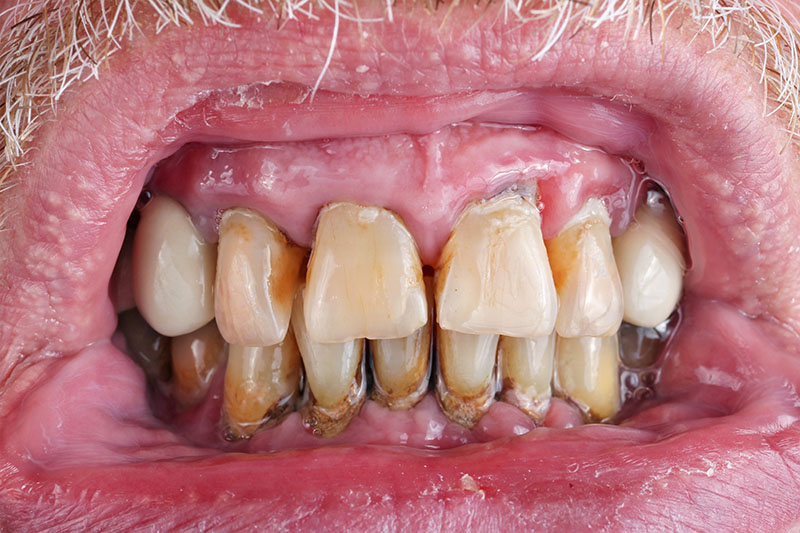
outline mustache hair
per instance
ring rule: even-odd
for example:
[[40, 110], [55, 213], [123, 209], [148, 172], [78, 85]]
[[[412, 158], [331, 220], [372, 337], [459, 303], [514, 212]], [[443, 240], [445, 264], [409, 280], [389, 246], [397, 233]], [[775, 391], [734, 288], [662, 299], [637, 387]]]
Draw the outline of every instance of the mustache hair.
[[[227, 13], [234, 5], [260, 15], [272, 15], [277, 22], [314, 16], [314, 10], [324, 9], [333, 12], [336, 18], [328, 56], [312, 93], [318, 88], [332, 59], [340, 23], [393, 22], [392, 0], [383, 1], [383, 18], [362, 20], [355, 6], [343, 0], [29, 0], [19, 3], [0, 14], [0, 35], [5, 35], [0, 44], [0, 193], [10, 186], [9, 178], [23, 161], [27, 146], [41, 123], [42, 114], [49, 109], [55, 110], [65, 91], [87, 79], [101, 76], [105, 61], [141, 32], [141, 21], [154, 19], [157, 34], [168, 27], [200, 23], [237, 26]], [[531, 20], [546, 21], [549, 29], [530, 61], [539, 61], [562, 39], [585, 27], [596, 27], [609, 22], [626, 21], [626, 38], [648, 31], [652, 41], [663, 46], [669, 21], [676, 16], [688, 16], [697, 24], [699, 32], [711, 36], [714, 51], [734, 42], [739, 55], [760, 69], [764, 93], [764, 115], [784, 113], [787, 118], [787, 143], [800, 147], [798, 112], [800, 108], [800, 29], [794, 27], [778, 6], [779, 0], [483, 0], [487, 2], [502, 2], [505, 18], [513, 22]], [[457, 8], [458, 1], [417, 0], [429, 10]]]

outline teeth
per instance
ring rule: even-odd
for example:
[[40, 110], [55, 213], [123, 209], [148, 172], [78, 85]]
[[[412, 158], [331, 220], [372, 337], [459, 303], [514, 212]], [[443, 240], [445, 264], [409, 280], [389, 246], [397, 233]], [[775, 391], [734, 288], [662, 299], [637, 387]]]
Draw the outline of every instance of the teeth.
[[215, 246], [205, 242], [194, 226], [189, 215], [180, 204], [167, 197], [155, 197], [142, 209], [140, 222], [134, 238], [133, 253], [133, 290], [137, 307], [149, 324], [161, 334], [172, 337], [192, 332], [209, 322], [214, 316], [213, 287], [216, 255]]
[[554, 239], [548, 240], [547, 245], [550, 262], [559, 299], [559, 307], [556, 330], [560, 337], [599, 337], [613, 335], [619, 327], [623, 316], [623, 300], [621, 283], [614, 260], [609, 229], [610, 219], [600, 200], [591, 199]]
[[540, 215], [535, 205], [517, 193], [473, 204], [465, 210], [455, 227], [442, 253], [442, 266], [437, 277], [437, 318], [442, 328], [472, 334], [500, 334], [518, 337], [536, 337], [549, 335], [554, 327], [557, 311], [557, 298], [540, 226]]
[[132, 290], [132, 258], [133, 234], [129, 231], [126, 235], [109, 284], [109, 295], [112, 301], [116, 313], [121, 313], [135, 307], [135, 303]]
[[299, 394], [301, 375], [301, 361], [294, 335], [290, 330], [281, 344], [265, 347], [247, 347], [230, 345], [225, 378], [223, 407], [224, 419], [226, 426], [226, 437], [230, 440], [248, 437], [254, 434], [259, 428], [277, 423], [293, 406], [293, 402]]
[[471, 429], [488, 410], [493, 400], [496, 390], [495, 369], [498, 335], [472, 335], [438, 328], [437, 333], [438, 361], [439, 369], [436, 391], [438, 400], [444, 414], [451, 420]]
[[530, 338], [501, 337], [498, 346], [498, 360], [501, 364], [503, 381], [503, 397], [506, 402], [516, 406], [537, 421], [541, 421], [546, 414], [550, 403], [555, 347], [555, 333], [546, 337]]
[[654, 327], [666, 320], [676, 307], [681, 294], [684, 269], [683, 239], [681, 229], [665, 196], [658, 191], [650, 191], [646, 202], [637, 210], [635, 220], [624, 234], [614, 240], [614, 251], [624, 292], [624, 318], [626, 322], [643, 327]]
[[284, 338], [288, 329], [295, 289], [304, 253], [301, 249], [288, 243], [284, 235], [272, 224], [257, 213], [247, 209], [235, 208], [225, 211], [220, 224], [215, 295], [216, 319], [223, 337], [231, 344], [246, 346], [270, 346], [280, 343]]
[[135, 308], [124, 312], [119, 315], [119, 328], [126, 340], [128, 355], [144, 370], [147, 377], [152, 381], [167, 381], [170, 376], [170, 339], [160, 334], [151, 327]]
[[320, 212], [314, 248], [308, 265], [305, 319], [309, 334], [315, 342], [338, 343], [364, 337], [374, 339], [407, 337], [424, 325], [427, 319], [426, 299], [421, 264], [413, 238], [398, 217], [386, 209], [360, 206], [348, 203], [333, 203]]
[[212, 380], [222, 361], [225, 348], [225, 340], [221, 337], [214, 320], [198, 330], [172, 339], [171, 344], [171, 354], [173, 378], [173, 395], [182, 408], [188, 408], [196, 406], [205, 398]]
[[335, 436], [346, 428], [350, 421], [359, 411], [366, 397], [366, 382], [364, 372], [364, 339], [356, 339], [338, 343], [319, 343], [310, 338], [305, 322], [304, 313], [305, 286], [301, 285], [298, 289], [292, 313], [292, 327], [295, 333], [305, 369], [309, 399], [303, 410], [303, 420], [307, 428], [317, 436], [328, 437]]
[[571, 399], [584, 413], [590, 420], [601, 421], [614, 416], [620, 408], [619, 355], [617, 336], [601, 337], [558, 338], [556, 350], [556, 366], [554, 383], [558, 392], [562, 395]]

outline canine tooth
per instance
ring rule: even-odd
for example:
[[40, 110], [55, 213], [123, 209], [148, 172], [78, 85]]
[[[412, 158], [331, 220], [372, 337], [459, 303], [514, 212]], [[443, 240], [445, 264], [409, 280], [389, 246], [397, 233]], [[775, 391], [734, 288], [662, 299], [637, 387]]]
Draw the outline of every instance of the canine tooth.
[[349, 203], [334, 203], [322, 209], [319, 216], [314, 246], [308, 266], [306, 295], [305, 320], [309, 334], [315, 342], [338, 343], [359, 338], [398, 338], [410, 335], [425, 324], [428, 315], [421, 263], [414, 240], [398, 216], [383, 208], [361, 206]]
[[613, 335], [619, 327], [623, 314], [623, 303], [622, 288], [614, 258], [609, 230], [610, 218], [600, 200], [590, 199], [580, 211], [557, 236], [546, 243], [555, 283], [559, 298], [559, 307], [556, 330], [560, 337], [597, 337]]
[[554, 383], [557, 391], [577, 404], [590, 420], [605, 420], [615, 415], [620, 410], [620, 395], [618, 341], [616, 336], [605, 337], [557, 338], [555, 365], [556, 366]]
[[438, 372], [436, 389], [437, 399], [444, 414], [451, 420], [467, 428], [472, 428], [488, 410], [493, 401], [496, 389], [495, 369], [498, 335], [473, 335], [437, 328]]
[[164, 335], [172, 337], [191, 332], [208, 323], [214, 316], [213, 288], [216, 256], [216, 246], [205, 242], [193, 224], [190, 216], [177, 201], [161, 196], [152, 199], [141, 211], [141, 218], [134, 238], [133, 253], [133, 282], [134, 298], [141, 313], [151, 326]]
[[200, 403], [205, 398], [213, 378], [219, 368], [223, 358], [225, 349], [225, 342], [218, 330], [216, 323], [212, 321], [194, 332], [173, 338], [171, 342], [171, 355], [173, 379], [173, 394], [178, 403], [184, 408], [190, 408]]
[[636, 211], [635, 220], [624, 233], [613, 240], [614, 252], [624, 292], [624, 321], [643, 327], [654, 327], [667, 319], [676, 307], [682, 291], [682, 284], [685, 267], [683, 238], [681, 229], [666, 197], [661, 192], [649, 191], [646, 202]]
[[170, 338], [163, 336], [152, 328], [136, 309], [131, 309], [120, 314], [118, 318], [119, 328], [125, 338], [129, 356], [144, 370], [147, 377], [152, 381], [167, 381], [170, 376]]
[[364, 371], [364, 350], [365, 344], [363, 339], [354, 339], [339, 343], [319, 343], [310, 338], [305, 322], [304, 304], [306, 287], [302, 284], [298, 289], [292, 313], [292, 329], [294, 330], [305, 370], [308, 398], [302, 412], [304, 424], [315, 435], [325, 437], [335, 436], [346, 428], [351, 420], [359, 411], [366, 397], [366, 381]]
[[280, 343], [285, 337], [289, 324], [295, 289], [304, 253], [301, 249], [290, 244], [282, 233], [271, 223], [255, 212], [248, 209], [234, 208], [224, 212], [220, 225], [215, 292], [215, 311], [217, 323], [223, 336], [229, 343], [244, 346], [270, 346]]
[[500, 334], [518, 337], [536, 337], [548, 335], [553, 330], [557, 313], [557, 298], [546, 250], [542, 237], [539, 210], [527, 199], [517, 193], [475, 203], [463, 212], [442, 252], [441, 267], [437, 277], [436, 295], [438, 324], [444, 329], [473, 334]]
[[500, 337], [498, 348], [498, 361], [502, 368], [503, 388], [503, 397], [506, 402], [516, 406], [537, 421], [541, 421], [547, 413], [552, 393], [551, 388], [555, 348], [555, 333], [546, 337], [532, 338]]
[[299, 393], [301, 374], [301, 361], [294, 335], [290, 329], [281, 344], [263, 347], [249, 347], [230, 345], [225, 378], [223, 408], [226, 438], [230, 440], [252, 436], [261, 427], [274, 424], [290, 411]]

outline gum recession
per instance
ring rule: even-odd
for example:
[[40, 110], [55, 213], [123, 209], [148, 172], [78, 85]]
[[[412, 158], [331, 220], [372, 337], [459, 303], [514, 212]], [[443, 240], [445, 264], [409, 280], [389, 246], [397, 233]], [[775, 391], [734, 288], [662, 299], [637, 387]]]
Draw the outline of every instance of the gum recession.
[[[274, 79], [313, 86], [332, 22], [324, 14], [317, 24], [290, 22], [278, 35], [264, 22], [237, 30], [235, 37], [253, 46], [226, 45], [227, 29], [198, 27], [173, 31], [112, 60], [111, 74], [70, 96], [40, 136], [21, 185], [1, 202], [17, 212], [2, 240], [2, 377], [3, 500], [8, 527], [76, 520], [75, 524], [223, 525], [233, 527], [260, 519], [273, 525], [390, 527], [526, 525], [531, 526], [640, 524], [707, 525], [709, 507], [718, 526], [785, 528], [798, 513], [796, 408], [793, 386], [800, 378], [794, 364], [798, 269], [793, 233], [798, 221], [796, 159], [773, 119], [762, 119], [757, 79], [740, 65], [701, 54], [702, 39], [686, 46], [679, 27], [666, 58], [643, 37], [618, 53], [620, 28], [586, 31], [537, 64], [519, 63], [541, 28], [520, 25], [503, 33], [490, 16], [467, 32], [464, 10], [454, 11], [446, 26], [463, 41], [439, 49], [434, 34], [442, 18], [406, 24], [404, 12], [395, 11], [395, 26], [375, 26], [375, 42], [358, 40], [353, 27], [342, 29], [339, 55], [322, 86], [326, 91], [393, 95], [366, 99], [319, 93], [313, 104], [294, 104], [268, 90], [268, 105], [249, 107], [234, 93], [195, 97], [203, 91]], [[628, 423], [643, 429], [585, 427], [568, 431], [540, 430], [514, 440], [467, 447], [440, 454], [379, 449], [337, 448], [254, 457], [215, 456], [193, 460], [91, 468], [38, 469], [26, 460], [25, 443], [14, 438], [14, 423], [31, 410], [22, 393], [58, 363], [49, 355], [74, 352], [111, 334], [114, 319], [105, 290], [127, 219], [148, 168], [187, 140], [275, 140], [371, 133], [370, 124], [387, 131], [430, 131], [437, 126], [487, 113], [516, 122], [540, 122], [584, 142], [639, 158], [664, 181], [686, 223], [694, 267], [687, 280], [686, 323], [672, 347], [659, 392], [671, 401], [642, 411]], [[577, 126], [548, 112], [546, 91], [533, 91], [527, 107], [494, 107], [507, 90], [525, 86], [580, 86], [586, 94], [620, 98], [636, 107], [586, 105]], [[412, 39], [424, 45], [409, 48], [442, 53], [418, 56], [398, 46]], [[361, 63], [371, 67], [364, 77], [353, 73]], [[745, 318], [722, 301], [763, 320]], [[730, 101], [733, 83], [737, 93], [754, 95]], [[361, 53], [380, 45], [387, 55]], [[610, 41], [611, 53], [600, 53], [602, 40]], [[585, 112], [586, 108], [602, 113], [596, 122]]]

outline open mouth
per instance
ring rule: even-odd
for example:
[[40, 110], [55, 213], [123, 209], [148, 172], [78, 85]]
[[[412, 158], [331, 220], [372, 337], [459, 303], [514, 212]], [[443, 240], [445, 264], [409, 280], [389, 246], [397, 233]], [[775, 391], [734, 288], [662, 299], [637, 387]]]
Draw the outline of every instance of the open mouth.
[[[530, 63], [551, 27], [541, 21], [510, 24], [498, 5], [426, 11], [422, 6], [395, 7], [391, 22], [347, 23], [326, 10], [280, 23], [239, 6], [231, 9], [236, 27], [202, 24], [143, 34], [108, 60], [108, 72], [68, 93], [37, 132], [10, 192], [0, 197], [7, 222], [2, 238], [2, 499], [10, 528], [242, 527], [246, 526], [383, 529], [615, 526], [789, 528], [800, 513], [796, 481], [798, 304], [798, 162], [782, 114], [764, 115], [764, 88], [757, 71], [724, 47], [709, 55], [707, 37], [670, 18], [663, 48], [644, 35], [625, 37], [625, 20], [585, 28]], [[383, 6], [361, 7], [362, 20], [386, 15]]]

